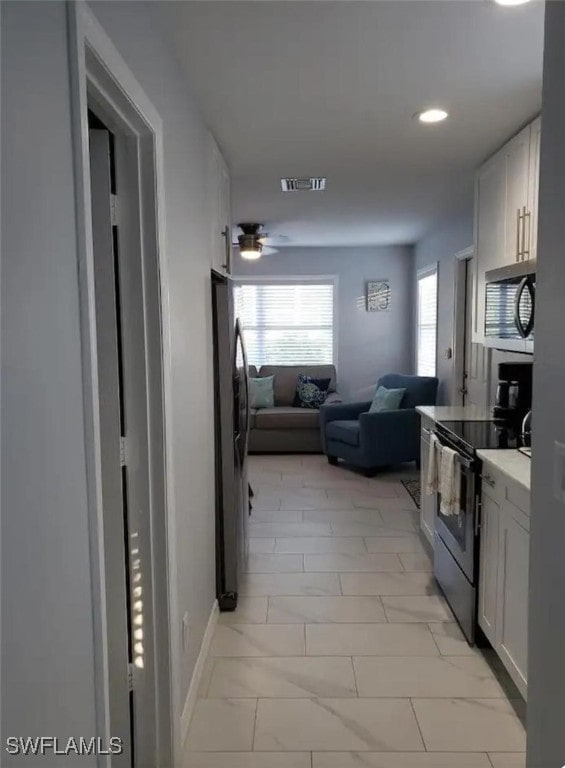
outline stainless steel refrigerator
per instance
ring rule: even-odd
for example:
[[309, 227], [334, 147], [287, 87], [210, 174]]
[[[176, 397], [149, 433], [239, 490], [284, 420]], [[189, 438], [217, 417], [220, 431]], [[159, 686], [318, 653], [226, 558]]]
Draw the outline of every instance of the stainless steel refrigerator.
[[230, 611], [236, 608], [240, 574], [244, 571], [248, 547], [247, 524], [249, 516], [249, 489], [247, 475], [247, 456], [249, 425], [248, 369], [245, 348], [240, 325], [235, 313], [234, 291], [232, 279], [212, 270], [212, 284], [214, 387], [216, 506], [216, 590], [220, 611]]

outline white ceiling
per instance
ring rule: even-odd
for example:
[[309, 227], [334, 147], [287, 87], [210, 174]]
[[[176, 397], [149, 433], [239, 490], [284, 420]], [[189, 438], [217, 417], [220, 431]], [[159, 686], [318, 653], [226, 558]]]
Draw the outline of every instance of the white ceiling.
[[[515, 8], [502, 8], [490, 0], [263, 1], [185, 2], [159, 3], [172, 44], [231, 169], [234, 220], [265, 221], [270, 231], [289, 236], [288, 245], [372, 245], [414, 242], [457, 205], [471, 199], [473, 171], [479, 163], [539, 111], [541, 102], [543, 27], [543, 5], [538, 2]], [[281, 176], [327, 175], [327, 190], [320, 193], [283, 193], [280, 188]], [[428, 105], [442, 105], [451, 115], [445, 123], [423, 127], [412, 115]]]

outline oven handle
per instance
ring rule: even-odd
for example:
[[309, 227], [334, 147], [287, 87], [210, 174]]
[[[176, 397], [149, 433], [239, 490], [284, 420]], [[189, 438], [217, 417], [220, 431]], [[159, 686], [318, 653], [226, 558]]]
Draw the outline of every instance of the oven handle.
[[439, 440], [440, 444], [445, 445], [451, 448], [456, 451], [458, 460], [461, 465], [467, 469], [473, 469], [476, 463], [475, 460], [467, 458], [457, 450], [453, 443], [450, 444], [450, 442], [448, 438], [434, 430], [430, 432]]

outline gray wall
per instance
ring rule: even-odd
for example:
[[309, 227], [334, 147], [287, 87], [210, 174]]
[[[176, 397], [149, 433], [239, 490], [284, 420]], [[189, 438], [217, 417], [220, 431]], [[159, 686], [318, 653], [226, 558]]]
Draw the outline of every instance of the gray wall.
[[[2, 2], [2, 555], [2, 726], [4, 734], [95, 735], [93, 643], [78, 287], [66, 13], [64, 2]], [[210, 297], [211, 225], [205, 204], [208, 134], [160, 34], [153, 4], [143, 3], [94, 3], [92, 7], [163, 119], [165, 172], [166, 250], [169, 271], [172, 350], [173, 463], [177, 517], [177, 572], [171, 575], [179, 606], [171, 625], [181, 649], [181, 615], [188, 612], [190, 628], [188, 652], [172, 660], [177, 690], [174, 716], [178, 736], [179, 718], [214, 597], [213, 424]], [[1, 766], [10, 765], [4, 753]]]
[[[381, 375], [392, 372], [409, 373], [413, 372], [412, 341], [413, 318], [412, 313], [412, 247], [396, 247], [364, 248], [285, 248], [270, 256], [264, 256], [257, 262], [246, 262], [237, 256], [233, 270], [236, 275], [252, 276], [338, 275], [338, 389], [345, 398], [372, 395], [374, 384]], [[367, 312], [365, 306], [365, 280], [387, 278], [391, 281], [391, 307], [389, 311]]]
[[438, 262], [438, 363], [437, 374], [440, 381], [438, 396], [438, 404], [449, 404], [453, 372], [453, 359], [447, 359], [444, 354], [446, 349], [452, 346], [453, 338], [454, 302], [455, 254], [473, 244], [473, 210], [471, 202], [466, 209], [441, 223], [415, 246], [414, 273], [414, 284], [417, 271], [434, 263]]
[[534, 368], [534, 418], [530, 555], [530, 589], [528, 691], [528, 768], [559, 768], [565, 764], [565, 654], [565, 504], [554, 497], [554, 441], [565, 443], [565, 410], [563, 396], [565, 389], [565, 354], [563, 310], [563, 297], [565, 290], [565, 145], [565, 93], [563, 87], [563, 74], [565, 70], [565, 2], [546, 3], [543, 110], [536, 318], [536, 348]]

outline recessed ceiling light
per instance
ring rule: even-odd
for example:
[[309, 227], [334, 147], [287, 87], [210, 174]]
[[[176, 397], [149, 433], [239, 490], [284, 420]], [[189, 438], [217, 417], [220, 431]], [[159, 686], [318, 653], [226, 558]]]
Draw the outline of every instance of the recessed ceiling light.
[[494, 0], [495, 3], [499, 5], [506, 6], [516, 6], [528, 3], [531, 0]]
[[448, 117], [448, 113], [444, 110], [439, 108], [432, 108], [416, 114], [420, 122], [427, 123], [435, 123], [440, 122], [444, 120]]

